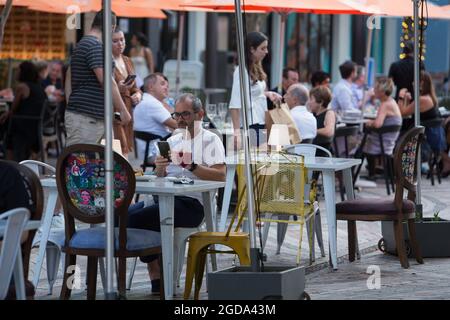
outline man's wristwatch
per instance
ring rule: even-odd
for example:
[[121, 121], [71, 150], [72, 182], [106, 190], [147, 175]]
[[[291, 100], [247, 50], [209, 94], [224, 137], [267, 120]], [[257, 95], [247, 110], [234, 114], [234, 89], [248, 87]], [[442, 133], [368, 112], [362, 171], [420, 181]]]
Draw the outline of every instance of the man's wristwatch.
[[189, 169], [187, 169], [191, 172], [192, 172], [196, 169], [198, 165], [196, 163], [192, 163]]

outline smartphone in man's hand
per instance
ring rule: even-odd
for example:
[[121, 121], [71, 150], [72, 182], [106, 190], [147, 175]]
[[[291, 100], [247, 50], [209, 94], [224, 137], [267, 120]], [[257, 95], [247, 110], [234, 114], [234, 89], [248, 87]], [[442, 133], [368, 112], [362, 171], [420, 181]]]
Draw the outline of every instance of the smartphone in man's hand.
[[170, 146], [168, 142], [166, 141], [158, 141], [157, 144], [158, 144], [158, 148], [160, 152], [160, 155], [165, 158], [169, 161], [171, 161], [170, 156]]

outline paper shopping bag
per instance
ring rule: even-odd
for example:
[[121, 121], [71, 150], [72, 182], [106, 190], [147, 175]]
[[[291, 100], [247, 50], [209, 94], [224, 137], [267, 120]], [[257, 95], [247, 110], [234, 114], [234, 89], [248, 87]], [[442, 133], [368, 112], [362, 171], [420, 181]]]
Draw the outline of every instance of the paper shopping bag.
[[289, 132], [289, 136], [291, 144], [298, 144], [302, 141], [298, 129], [287, 105], [288, 104], [282, 104], [268, 111], [269, 116], [266, 116], [266, 127], [269, 132], [272, 124], [284, 124], [288, 126]]

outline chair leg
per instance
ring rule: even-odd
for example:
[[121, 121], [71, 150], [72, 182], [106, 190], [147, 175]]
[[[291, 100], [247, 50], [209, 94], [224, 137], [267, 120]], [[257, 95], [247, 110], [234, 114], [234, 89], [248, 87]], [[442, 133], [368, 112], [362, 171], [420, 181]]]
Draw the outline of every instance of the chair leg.
[[95, 300], [96, 298], [96, 294], [97, 274], [97, 267], [98, 259], [99, 258], [95, 257], [88, 256], [87, 277], [87, 300]]
[[389, 175], [391, 186], [392, 192], [395, 193], [394, 173], [394, 170], [393, 157], [389, 156], [388, 157], [388, 161]]
[[[197, 262], [198, 254], [199, 253], [194, 250], [195, 246], [191, 242], [188, 249], [188, 253], [186, 271], [185, 283], [184, 298], [185, 300], [189, 299], [192, 287], [192, 283], [194, 279], [194, 273], [196, 268]], [[196, 241], [192, 239], [191, 239], [190, 241]]]
[[199, 294], [202, 284], [205, 267], [207, 255], [207, 252], [208, 248], [204, 248], [204, 249], [200, 251], [196, 269], [195, 274], [195, 279], [194, 296], [194, 300], [199, 300]]
[[126, 298], [126, 257], [119, 257], [118, 260], [118, 287], [119, 297], [124, 298]]
[[409, 264], [408, 259], [406, 253], [404, 238], [403, 229], [403, 225], [401, 221], [394, 221], [394, 232], [397, 249], [397, 254], [398, 254], [401, 265], [404, 268], [409, 268]]
[[321, 256], [324, 257], [325, 257], [325, 251], [323, 241], [323, 237], [322, 233], [321, 222], [320, 209], [317, 208], [317, 210], [315, 216], [315, 220], [314, 225], [315, 223], [314, 229], [315, 227], [315, 233], [317, 238], [317, 242], [319, 246], [321, 252]]
[[314, 229], [315, 222], [315, 218], [314, 213], [306, 223], [307, 235], [310, 252], [309, 256], [310, 260], [310, 265], [312, 265], [315, 260], [315, 227]]
[[355, 260], [356, 246], [356, 222], [354, 221], [347, 221], [348, 233], [348, 247], [349, 257], [349, 261], [352, 262]]
[[134, 276], [135, 270], [137, 263], [137, 257], [134, 257], [133, 260], [130, 270], [130, 272], [127, 281], [126, 290], [130, 290], [132, 285], [132, 281]]
[[390, 188], [388, 178], [388, 174], [387, 165], [386, 156], [384, 155], [382, 155], [383, 163], [383, 167], [385, 168], [384, 173], [385, 183], [386, 185], [387, 195], [390, 195]]
[[[74, 274], [72, 274], [76, 271], [74, 269], [69, 275], [68, 271], [68, 267], [76, 265], [76, 256], [67, 254], [65, 256], [65, 265], [64, 270], [63, 281], [60, 295], [60, 299], [62, 300], [66, 300], [70, 298], [73, 283], [74, 279]], [[73, 281], [69, 284], [70, 279]]]
[[[288, 223], [284, 223], [278, 222], [277, 225], [277, 250], [276, 254], [280, 254], [281, 247], [284, 241], [288, 226]], [[279, 215], [278, 218], [280, 220], [289, 220], [291, 216], [287, 215]]]
[[417, 240], [415, 226], [415, 220], [413, 219], [408, 219], [408, 224], [409, 236], [412, 248], [415, 254], [416, 261], [420, 264], [424, 263], [421, 252], [419, 244]]
[[439, 165], [439, 163], [441, 160], [441, 158], [439, 152], [436, 152], [434, 159], [435, 161], [436, 173], [439, 185], [440, 183], [441, 185], [441, 169]]
[[[262, 249], [264, 250], [267, 240], [269, 231], [270, 229], [270, 221], [265, 221], [264, 224], [262, 238]], [[271, 219], [272, 215], [271, 213], [266, 213], [265, 218], [267, 219]]]
[[59, 267], [60, 259], [60, 248], [55, 245], [48, 244], [46, 248], [46, 252], [47, 272], [47, 276], [49, 287], [49, 295], [52, 295], [53, 291], [53, 287], [56, 280]]

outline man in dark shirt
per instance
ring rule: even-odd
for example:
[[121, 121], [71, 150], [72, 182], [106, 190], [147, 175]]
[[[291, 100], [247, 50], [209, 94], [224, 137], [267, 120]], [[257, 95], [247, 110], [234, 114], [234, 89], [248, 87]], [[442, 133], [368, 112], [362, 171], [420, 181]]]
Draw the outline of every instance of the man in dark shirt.
[[[285, 94], [286, 93], [288, 88], [293, 84], [295, 84], [299, 83], [299, 74], [297, 70], [293, 68], [288, 67], [283, 69], [282, 76], [282, 80], [281, 87], [279, 86], [272, 89], [271, 90], [271, 91], [279, 93], [283, 98]], [[267, 98], [267, 102], [268, 108], [269, 110], [273, 109], [274, 106], [272, 101], [271, 100]], [[284, 102], [284, 100], [281, 101]]]
[[[91, 29], [78, 43], [71, 58], [70, 67], [66, 76], [66, 94], [68, 101], [65, 117], [65, 121], [67, 134], [66, 144], [67, 146], [78, 143], [97, 143], [103, 138], [104, 132], [104, 112], [103, 67], [104, 65], [102, 37], [103, 29], [103, 11], [98, 11], [94, 19]], [[131, 118], [121, 98], [116, 82], [112, 79], [112, 94], [114, 110], [120, 112], [122, 124], [128, 123]], [[116, 16], [112, 12], [112, 30], [114, 30], [116, 23]]]
[[[389, 77], [392, 78], [396, 88], [395, 100], [398, 101], [399, 93], [401, 89], [406, 88], [409, 92], [413, 93], [414, 69], [414, 43], [408, 40], [403, 48], [403, 54], [405, 54], [405, 57], [391, 64], [389, 71]], [[422, 63], [420, 65], [420, 69], [423, 70], [425, 69]]]

